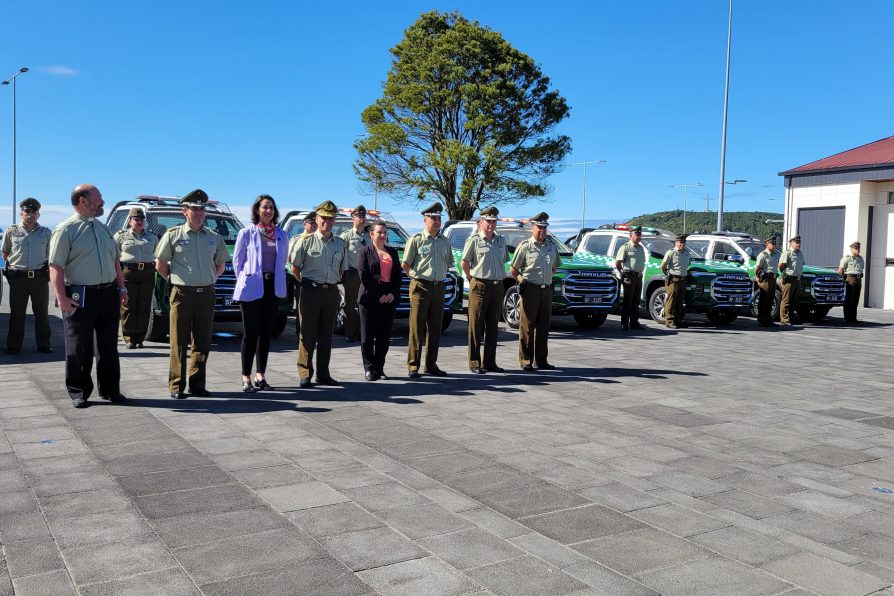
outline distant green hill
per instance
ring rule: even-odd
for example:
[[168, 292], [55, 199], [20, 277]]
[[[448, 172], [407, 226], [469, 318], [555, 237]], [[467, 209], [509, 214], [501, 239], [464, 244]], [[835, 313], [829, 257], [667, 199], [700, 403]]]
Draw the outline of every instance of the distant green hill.
[[[765, 220], [783, 220], [783, 213], [761, 212], [724, 212], [724, 230], [739, 232], [744, 232], [760, 238], [765, 238], [771, 235], [781, 236], [783, 226], [781, 222], [767, 224]], [[630, 219], [628, 223], [659, 228], [676, 233], [683, 233], [683, 210], [674, 210], [641, 215]], [[686, 233], [705, 232], [715, 231], [716, 226], [717, 212], [699, 212], [687, 211], [686, 216]]]

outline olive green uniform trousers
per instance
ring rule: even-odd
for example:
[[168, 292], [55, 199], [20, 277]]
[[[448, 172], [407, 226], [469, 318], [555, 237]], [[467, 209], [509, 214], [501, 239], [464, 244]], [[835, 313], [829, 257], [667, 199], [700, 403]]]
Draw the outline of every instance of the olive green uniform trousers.
[[[315, 372], [317, 380], [331, 378], [329, 367], [331, 352], [333, 331], [340, 300], [337, 284], [319, 284], [305, 279], [302, 283], [299, 305], [300, 326], [299, 347], [297, 365], [300, 379], [311, 379]], [[316, 370], [314, 366], [314, 355], [316, 351]]]
[[[473, 278], [470, 284], [468, 306], [469, 368], [491, 368], [496, 367], [496, 352], [500, 313], [504, 293], [502, 280], [490, 280]], [[482, 364], [481, 355], [482, 344], [484, 349], [484, 358]]]
[[169, 392], [185, 392], [187, 382], [191, 392], [206, 390], [206, 364], [210, 353], [213, 330], [215, 295], [214, 286], [175, 286], [171, 288], [170, 301], [170, 349]]
[[545, 288], [539, 285], [527, 283], [521, 294], [521, 308], [519, 334], [519, 361], [521, 366], [535, 364], [539, 366], [548, 363], [548, 338], [551, 317], [553, 289], [551, 284], [546, 284]]
[[138, 344], [143, 342], [147, 333], [153, 293], [155, 285], [155, 263], [142, 263], [143, 269], [133, 265], [122, 264], [122, 273], [128, 295], [128, 303], [121, 306], [122, 335], [126, 343]]
[[667, 325], [677, 325], [681, 323], [683, 319], [684, 305], [684, 297], [686, 285], [686, 276], [669, 275], [666, 284], [665, 320]]
[[782, 296], [780, 304], [780, 321], [784, 324], [789, 324], [794, 322], [795, 316], [793, 309], [796, 307], [800, 284], [800, 278], [791, 277], [789, 282], [782, 281]]
[[425, 345], [425, 370], [437, 368], [437, 360], [438, 356], [445, 297], [445, 289], [443, 281], [430, 281], [418, 279], [413, 279], [410, 284], [409, 291], [410, 305], [408, 351], [408, 372], [418, 372], [421, 363], [423, 344]]

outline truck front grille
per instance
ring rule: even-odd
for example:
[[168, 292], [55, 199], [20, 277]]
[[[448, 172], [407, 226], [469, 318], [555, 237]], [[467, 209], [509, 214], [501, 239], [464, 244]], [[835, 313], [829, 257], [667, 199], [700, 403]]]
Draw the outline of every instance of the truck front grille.
[[811, 293], [818, 304], [843, 304], [845, 295], [845, 283], [839, 276], [831, 275], [822, 275], [815, 278], [810, 288]]
[[751, 303], [752, 299], [752, 283], [747, 275], [727, 274], [719, 275], [712, 281], [711, 288], [711, 296], [718, 304], [718, 306], [732, 306], [747, 305]]
[[562, 291], [569, 304], [568, 309], [583, 308], [597, 308], [601, 306], [609, 308], [615, 303], [618, 297], [618, 284], [617, 280], [610, 271], [598, 271], [576, 270], [569, 272], [563, 281]]

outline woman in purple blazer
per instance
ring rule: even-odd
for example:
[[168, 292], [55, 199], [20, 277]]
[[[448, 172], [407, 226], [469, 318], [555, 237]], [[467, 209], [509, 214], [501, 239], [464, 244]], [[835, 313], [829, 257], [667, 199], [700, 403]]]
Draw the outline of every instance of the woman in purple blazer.
[[358, 299], [361, 325], [361, 351], [366, 380], [373, 381], [387, 377], [384, 372], [384, 361], [389, 347], [392, 324], [396, 308], [399, 302], [402, 274], [397, 251], [392, 247], [386, 245], [387, 227], [384, 223], [376, 222], [369, 233], [373, 244], [358, 251], [357, 268], [360, 274], [361, 282]]
[[[251, 211], [252, 225], [240, 230], [236, 241], [232, 261], [237, 279], [233, 299], [239, 301], [243, 320], [243, 334], [241, 346], [242, 376], [242, 388], [244, 392], [273, 389], [267, 382], [265, 375], [272, 329], [280, 299], [286, 296], [285, 264], [288, 239], [285, 231], [278, 228], [279, 212], [273, 198], [268, 195], [261, 195], [254, 201]], [[252, 362], [256, 358], [256, 367], [254, 383], [251, 378]]]

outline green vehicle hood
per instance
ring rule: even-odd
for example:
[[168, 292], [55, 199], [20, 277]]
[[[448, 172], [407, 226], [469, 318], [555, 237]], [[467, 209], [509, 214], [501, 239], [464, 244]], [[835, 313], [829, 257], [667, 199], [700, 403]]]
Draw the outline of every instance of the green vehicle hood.
[[614, 269], [614, 260], [610, 257], [606, 255], [599, 255], [584, 251], [576, 251], [573, 256], [567, 257], [561, 257], [559, 269], [572, 269], [599, 270], [610, 270]]
[[701, 271], [720, 274], [737, 273], [747, 273], [743, 266], [726, 261], [710, 259], [703, 260], [692, 260], [689, 267], [689, 271]]

